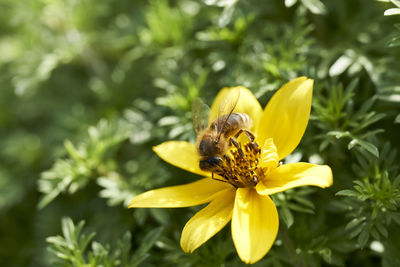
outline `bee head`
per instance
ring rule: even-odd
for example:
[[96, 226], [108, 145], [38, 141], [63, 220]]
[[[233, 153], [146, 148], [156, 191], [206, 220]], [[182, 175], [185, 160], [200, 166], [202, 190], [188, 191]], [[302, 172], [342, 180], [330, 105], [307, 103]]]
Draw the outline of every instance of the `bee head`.
[[205, 133], [199, 142], [198, 149], [200, 156], [206, 156], [206, 157], [210, 156], [221, 155], [225, 153], [227, 149], [227, 143], [224, 137], [217, 139], [217, 135], [213, 133]]

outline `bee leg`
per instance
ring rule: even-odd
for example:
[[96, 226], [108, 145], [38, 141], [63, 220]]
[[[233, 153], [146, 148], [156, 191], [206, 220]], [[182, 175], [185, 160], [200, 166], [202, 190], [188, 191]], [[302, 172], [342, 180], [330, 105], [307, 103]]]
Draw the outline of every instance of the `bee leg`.
[[241, 157], [244, 157], [244, 154], [239, 143], [234, 139], [232, 137], [230, 138], [229, 139], [230, 145], [234, 145], [236, 147], [238, 152]]
[[251, 142], [249, 143], [253, 150], [257, 151], [258, 149], [259, 151], [258, 145], [255, 141], [255, 137], [252, 133], [247, 130], [243, 129], [240, 129], [235, 135], [234, 137], [237, 138], [240, 134], [244, 133], [249, 140]]
[[233, 137], [238, 138], [240, 134], [244, 133], [247, 137], [251, 143], [254, 143], [255, 137], [252, 133], [247, 130], [243, 129], [240, 129], [235, 135], [235, 136]]
[[219, 179], [214, 177], [214, 172], [212, 172], [212, 179], [218, 181], [228, 183], [228, 181]]

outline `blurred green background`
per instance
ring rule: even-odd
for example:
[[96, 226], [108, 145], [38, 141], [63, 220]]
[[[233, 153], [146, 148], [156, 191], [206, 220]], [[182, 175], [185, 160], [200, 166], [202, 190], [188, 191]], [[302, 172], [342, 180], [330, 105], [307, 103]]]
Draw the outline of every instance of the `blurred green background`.
[[221, 87], [240, 85], [248, 87], [264, 106], [275, 90], [291, 79], [304, 75], [315, 80], [312, 115], [305, 136], [294, 154], [286, 160], [330, 164], [334, 175], [334, 184], [330, 189], [298, 188], [274, 196], [283, 226], [288, 229], [290, 246], [279, 236], [271, 251], [256, 266], [400, 266], [399, 204], [400, 200], [399, 158], [396, 153], [400, 143], [400, 1], [351, 0], [206, 0], [200, 1], [182, 0], [120, 1], [100, 0], [0, 0], [0, 266], [243, 266], [235, 252], [229, 226], [192, 254], [184, 254], [179, 247], [180, 233], [185, 223], [200, 207], [177, 209], [126, 209], [133, 196], [146, 190], [193, 181], [198, 178], [163, 162], [152, 152], [151, 147], [167, 140], [195, 140], [190, 111], [192, 100], [199, 96], [209, 105]]

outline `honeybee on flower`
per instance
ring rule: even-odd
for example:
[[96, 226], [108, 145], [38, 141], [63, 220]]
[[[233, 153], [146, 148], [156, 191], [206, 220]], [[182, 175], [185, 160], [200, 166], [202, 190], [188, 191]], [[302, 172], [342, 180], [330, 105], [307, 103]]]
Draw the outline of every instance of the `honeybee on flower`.
[[[248, 171], [251, 165], [255, 163], [246, 158], [241, 145], [237, 140], [240, 135], [244, 133], [250, 142], [244, 148], [247, 150], [252, 150], [256, 153], [260, 152], [258, 145], [254, 142], [255, 138], [253, 134], [249, 131], [252, 126], [252, 120], [249, 115], [242, 113], [232, 113], [237, 104], [239, 99], [239, 90], [236, 99], [236, 100], [229, 105], [225, 104], [229, 101], [224, 101], [221, 105], [219, 115], [212, 123], [208, 123], [204, 118], [207, 117], [209, 109], [198, 97], [194, 102], [192, 109], [193, 121], [197, 136], [197, 151], [200, 157], [199, 166], [203, 171], [212, 171], [212, 178], [221, 181], [227, 182], [237, 188], [242, 186], [244, 182], [248, 182], [252, 187], [258, 183], [258, 179], [256, 173], [248, 172], [249, 179], [245, 181], [235, 174], [237, 170], [237, 166], [231, 165], [240, 162], [246, 165], [245, 167]], [[214, 177], [214, 173], [218, 174], [223, 180]], [[223, 109], [227, 109], [227, 113], [225, 115]], [[234, 147], [236, 150], [229, 150]]]
[[[240, 259], [247, 263], [255, 263], [264, 257], [275, 241], [279, 226], [279, 219], [277, 210], [269, 195], [300, 186], [312, 185], [324, 188], [332, 185], [332, 173], [329, 166], [301, 162], [279, 165], [280, 160], [290, 154], [298, 145], [305, 131], [310, 116], [313, 80], [301, 76], [287, 83], [274, 94], [264, 110], [251, 92], [243, 87], [224, 88], [219, 92], [210, 109], [208, 130], [202, 132], [198, 139], [197, 145], [182, 141], [168, 141], [152, 148], [162, 159], [173, 165], [205, 177], [192, 183], [153, 190], [140, 194], [132, 200], [129, 207], [170, 207], [186, 207], [209, 203], [206, 207], [195, 214], [186, 224], [183, 230], [180, 243], [185, 252], [191, 253], [218, 232], [231, 220], [232, 238]], [[222, 102], [226, 100], [235, 103], [227, 114], [221, 115], [220, 108]], [[223, 148], [215, 151], [211, 143], [200, 143], [208, 138], [218, 145], [223, 144]], [[240, 120], [247, 123], [239, 123], [241, 127], [231, 127], [233, 123]], [[243, 132], [246, 138], [238, 138]], [[211, 137], [204, 136], [211, 131]], [[236, 129], [229, 131], [223, 127]], [[222, 142], [221, 137], [226, 138]]]

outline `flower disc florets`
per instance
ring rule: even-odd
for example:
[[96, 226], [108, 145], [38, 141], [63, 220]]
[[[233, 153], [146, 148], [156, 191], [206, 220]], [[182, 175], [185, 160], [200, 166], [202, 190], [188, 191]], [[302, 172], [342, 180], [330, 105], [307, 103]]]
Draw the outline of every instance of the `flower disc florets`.
[[264, 173], [262, 168], [258, 165], [261, 155], [261, 149], [258, 144], [254, 141], [249, 141], [243, 144], [238, 142], [237, 145], [239, 146], [232, 146], [224, 157], [220, 170], [214, 172], [219, 175], [222, 179], [219, 180], [225, 181], [231, 184], [236, 188], [251, 187], [256, 186], [259, 181], [263, 178]]

